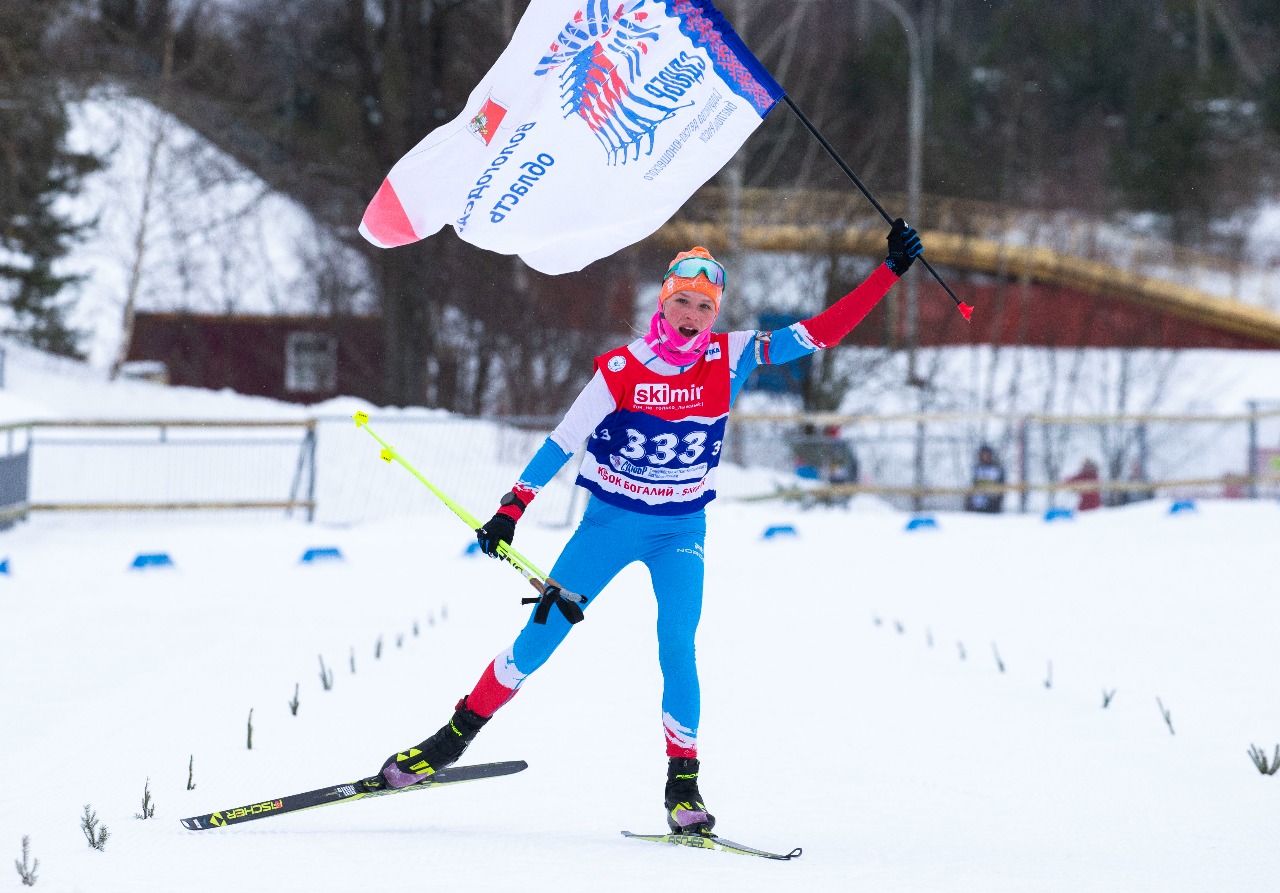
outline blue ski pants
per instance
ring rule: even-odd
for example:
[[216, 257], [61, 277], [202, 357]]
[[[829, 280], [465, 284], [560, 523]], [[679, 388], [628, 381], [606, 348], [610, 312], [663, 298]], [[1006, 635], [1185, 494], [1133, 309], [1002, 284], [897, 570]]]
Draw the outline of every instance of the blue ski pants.
[[[700, 694], [695, 655], [695, 635], [701, 612], [704, 570], [705, 511], [679, 515], [647, 515], [612, 506], [593, 496], [579, 525], [549, 573], [563, 588], [588, 597], [587, 610], [621, 569], [638, 560], [648, 568], [657, 602], [657, 634], [659, 663], [663, 679], [662, 712], [668, 755], [696, 757], [696, 736], [700, 715]], [[495, 681], [512, 692], [531, 674], [541, 667], [573, 628], [558, 610], [551, 610], [545, 624], [534, 623], [533, 613], [509, 650], [497, 658], [492, 666]]]

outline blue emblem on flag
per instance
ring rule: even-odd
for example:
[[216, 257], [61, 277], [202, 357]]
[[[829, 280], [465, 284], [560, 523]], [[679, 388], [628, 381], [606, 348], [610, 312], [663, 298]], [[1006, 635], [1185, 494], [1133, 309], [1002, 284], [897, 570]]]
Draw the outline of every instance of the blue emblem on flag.
[[565, 118], [575, 114], [582, 118], [606, 151], [610, 165], [639, 159], [642, 144], [647, 141], [646, 155], [653, 153], [655, 130], [684, 106], [663, 104], [638, 95], [631, 88], [641, 76], [641, 60], [659, 38], [659, 27], [645, 25], [650, 14], [643, 9], [651, 0], [622, 0], [611, 13], [609, 0], [589, 0], [559, 34], [537, 66], [535, 76], [545, 76], [561, 67], [560, 79]]

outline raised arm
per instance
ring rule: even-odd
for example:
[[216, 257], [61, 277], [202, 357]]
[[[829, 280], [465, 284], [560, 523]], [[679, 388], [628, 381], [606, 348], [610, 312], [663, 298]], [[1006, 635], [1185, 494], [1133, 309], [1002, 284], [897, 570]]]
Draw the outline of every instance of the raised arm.
[[774, 332], [735, 332], [730, 335], [730, 352], [734, 359], [734, 396], [750, 372], [758, 365], [782, 365], [836, 344], [861, 322], [907, 270], [923, 250], [919, 234], [899, 217], [894, 224], [887, 238], [888, 250], [886, 261], [875, 270], [857, 287], [821, 313]]

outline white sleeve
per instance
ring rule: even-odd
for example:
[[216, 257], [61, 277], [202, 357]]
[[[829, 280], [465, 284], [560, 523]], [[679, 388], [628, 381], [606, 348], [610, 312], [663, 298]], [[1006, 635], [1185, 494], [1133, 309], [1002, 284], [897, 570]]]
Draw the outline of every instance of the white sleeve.
[[592, 433], [604, 418], [616, 409], [616, 404], [601, 372], [597, 370], [592, 379], [579, 395], [550, 437], [567, 455], [571, 455]]
[[751, 344], [757, 333], [755, 330], [731, 331], [728, 336], [728, 349], [730, 368], [731, 372], [736, 372], [747, 347]]

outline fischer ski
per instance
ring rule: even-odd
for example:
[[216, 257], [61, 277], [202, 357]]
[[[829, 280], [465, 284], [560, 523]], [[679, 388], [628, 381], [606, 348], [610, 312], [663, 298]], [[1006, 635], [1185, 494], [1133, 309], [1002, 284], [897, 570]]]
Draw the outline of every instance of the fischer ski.
[[624, 837], [632, 839], [740, 854], [785, 861], [800, 857], [803, 851], [798, 847], [785, 854], [777, 854], [740, 844], [713, 834], [685, 833], [672, 833], [651, 835], [637, 834], [627, 831], [621, 831]]
[[418, 783], [401, 788], [364, 789], [359, 780], [333, 786], [182, 819], [181, 824], [189, 830], [203, 830], [218, 828], [275, 815], [320, 807], [339, 803], [513, 774], [528, 768], [525, 761], [504, 762], [448, 767], [437, 772]]

